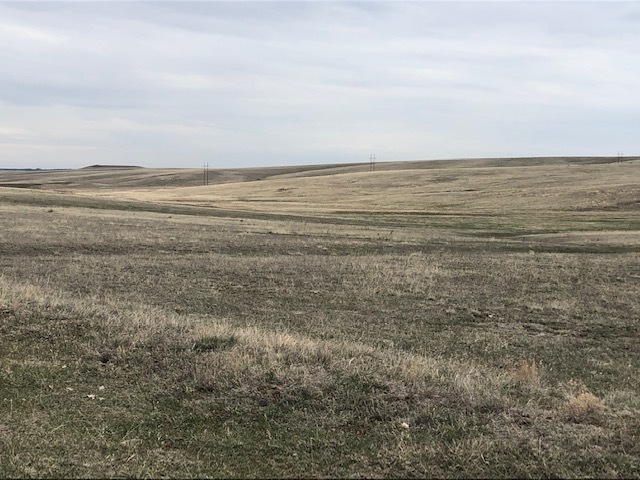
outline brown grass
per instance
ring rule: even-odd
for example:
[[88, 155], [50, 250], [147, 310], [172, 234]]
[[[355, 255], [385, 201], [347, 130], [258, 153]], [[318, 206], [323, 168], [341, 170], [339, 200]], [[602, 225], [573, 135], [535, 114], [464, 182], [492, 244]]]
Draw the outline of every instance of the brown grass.
[[565, 412], [566, 418], [571, 421], [578, 423], [598, 423], [602, 420], [602, 416], [605, 411], [606, 407], [602, 399], [593, 394], [586, 385], [570, 381], [569, 385], [573, 391], [567, 395], [567, 402]]
[[554, 164], [523, 167], [487, 167], [463, 168], [453, 165], [438, 169], [392, 170], [373, 172], [344, 173], [319, 177], [269, 178], [259, 182], [241, 182], [208, 186], [179, 187], [174, 189], [106, 190], [103, 194], [146, 201], [159, 201], [257, 211], [303, 213], [364, 212], [457, 214], [511, 212], [549, 212], [612, 209], [619, 210], [638, 209], [638, 160], [623, 163], [602, 165], [598, 164], [571, 166]]
[[524, 383], [529, 384], [539, 384], [541, 380], [541, 374], [538, 365], [534, 359], [521, 359], [517, 366], [511, 369], [511, 373], [515, 378]]
[[[276, 179], [224, 188], [243, 190], [255, 211], [217, 214], [215, 209], [177, 209], [160, 203], [129, 202], [15, 189], [0, 189], [0, 477], [182, 476], [197, 477], [465, 477], [634, 476], [640, 454], [637, 442], [640, 420], [637, 340], [639, 251], [637, 211], [563, 213], [553, 208], [551, 199], [533, 193], [557, 193], [560, 200], [586, 206], [592, 188], [621, 193], [620, 171], [635, 179], [631, 167], [579, 165], [577, 189], [558, 187], [569, 178], [550, 164], [511, 169], [468, 164], [459, 170], [443, 165], [421, 171], [359, 173], [314, 179], [297, 176], [285, 180], [310, 187], [306, 193], [275, 189]], [[442, 211], [456, 212], [470, 197], [493, 215], [411, 215], [399, 213], [399, 208], [432, 208], [442, 199]], [[531, 188], [527, 206], [517, 200], [510, 209], [508, 180]], [[384, 215], [362, 197], [367, 187], [380, 202], [389, 194]], [[369, 213], [330, 214], [330, 208], [350, 209], [353, 198]], [[281, 217], [262, 211], [273, 203], [297, 214]], [[479, 192], [442, 190], [472, 182]], [[334, 198], [323, 198], [314, 188], [325, 188]], [[605, 243], [595, 233], [613, 234]]]

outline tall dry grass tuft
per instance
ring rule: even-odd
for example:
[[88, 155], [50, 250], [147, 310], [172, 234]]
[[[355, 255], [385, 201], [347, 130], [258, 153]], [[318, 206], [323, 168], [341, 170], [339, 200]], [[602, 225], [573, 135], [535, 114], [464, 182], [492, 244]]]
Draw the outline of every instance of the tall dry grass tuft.
[[511, 375], [519, 382], [530, 385], [539, 385], [541, 380], [541, 373], [537, 363], [536, 363], [535, 359], [521, 359], [518, 364], [510, 369]]
[[606, 407], [602, 399], [591, 392], [585, 384], [579, 384], [576, 382], [570, 382], [569, 387], [574, 391], [567, 395], [567, 401], [563, 412], [566, 420], [578, 423], [596, 423], [600, 422]]

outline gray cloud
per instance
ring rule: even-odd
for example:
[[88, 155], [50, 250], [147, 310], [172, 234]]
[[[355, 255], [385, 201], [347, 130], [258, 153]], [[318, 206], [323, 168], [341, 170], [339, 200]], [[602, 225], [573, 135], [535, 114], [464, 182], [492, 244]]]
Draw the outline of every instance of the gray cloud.
[[151, 166], [200, 166], [204, 160], [218, 166], [364, 161], [374, 151], [381, 160], [504, 155], [596, 155], [638, 151], [637, 127], [640, 110], [640, 63], [638, 59], [640, 3], [508, 2], [157, 2], [0, 2], [0, 167], [72, 167], [95, 163], [133, 163]]

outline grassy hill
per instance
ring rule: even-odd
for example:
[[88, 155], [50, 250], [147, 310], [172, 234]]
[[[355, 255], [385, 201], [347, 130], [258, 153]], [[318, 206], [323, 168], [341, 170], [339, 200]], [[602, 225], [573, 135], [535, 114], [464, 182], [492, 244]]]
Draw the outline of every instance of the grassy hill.
[[[0, 186], [64, 190], [152, 188], [201, 186], [203, 182], [203, 169], [157, 169], [132, 166], [115, 166], [94, 165], [74, 170], [0, 170]], [[568, 165], [596, 165], [633, 162], [640, 157], [625, 157], [622, 162], [616, 157], [531, 157], [527, 158], [475, 159], [381, 162], [376, 163], [375, 170], [379, 172], [432, 169], [462, 169], [520, 167], [548, 167]], [[326, 176], [350, 173], [367, 173], [370, 168], [369, 163], [355, 163], [351, 164], [336, 164], [226, 169], [210, 169], [208, 182], [212, 184], [249, 182], [268, 179]]]
[[523, 167], [519, 163], [509, 166], [473, 166], [466, 163], [427, 168], [407, 168], [415, 165], [401, 164], [399, 168], [381, 168], [374, 172], [343, 171], [339, 169], [306, 172], [293, 175], [275, 175], [258, 182], [237, 182], [221, 185], [120, 191], [114, 188], [116, 194], [139, 200], [185, 203], [250, 210], [298, 212], [338, 212], [360, 211], [383, 212], [493, 213], [502, 211], [517, 212], [534, 210], [553, 211], [606, 210], [637, 210], [640, 206], [640, 192], [637, 180], [640, 160], [621, 163], [556, 164], [552, 162]]
[[[106, 166], [96, 165], [73, 170], [0, 170], [0, 186], [65, 190], [127, 188], [155, 188], [189, 186], [198, 186], [203, 184], [203, 169], [159, 169], [130, 166]], [[334, 169], [335, 165], [314, 165], [312, 166], [270, 167], [234, 169], [211, 169], [209, 175], [209, 184], [254, 181], [281, 175], [296, 174], [302, 172], [320, 172]]]
[[211, 171], [217, 185], [193, 185], [202, 171], [94, 167], [75, 171], [0, 172], [0, 254], [0, 477], [609, 477], [636, 477], [640, 463], [639, 290], [640, 284], [640, 160], [553, 158], [412, 162], [361, 165]]

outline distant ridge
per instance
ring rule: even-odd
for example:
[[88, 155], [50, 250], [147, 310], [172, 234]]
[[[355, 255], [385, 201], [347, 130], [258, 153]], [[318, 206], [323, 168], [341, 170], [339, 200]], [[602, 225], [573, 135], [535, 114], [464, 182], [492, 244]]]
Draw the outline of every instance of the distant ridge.
[[145, 168], [140, 166], [124, 165], [105, 165], [95, 164], [97, 165], [93, 165], [80, 168], [80, 170], [91, 169], [141, 169]]
[[[457, 176], [466, 175], [467, 169], [524, 168], [576, 167], [603, 164], [638, 164], [640, 156], [625, 156], [591, 157], [585, 156], [557, 157], [524, 157], [389, 161], [381, 161], [372, 166], [369, 162], [337, 164], [232, 168], [212, 168], [209, 172], [209, 185], [234, 184], [267, 180], [292, 181], [305, 178], [309, 179], [321, 177], [348, 174], [361, 175], [363, 180], [374, 172], [378, 182], [384, 182], [382, 174], [386, 172], [398, 176], [403, 171], [413, 171], [412, 175], [423, 174], [418, 170], [431, 170], [434, 178], [443, 175], [443, 170], [458, 169]], [[203, 170], [199, 168], [154, 168], [123, 164], [117, 165], [96, 164], [76, 169], [58, 170], [33, 169], [15, 170], [0, 170], [0, 189], [9, 187], [48, 190], [96, 190], [157, 189], [203, 186]], [[636, 202], [635, 196], [624, 201]], [[629, 191], [638, 191], [629, 187]]]

